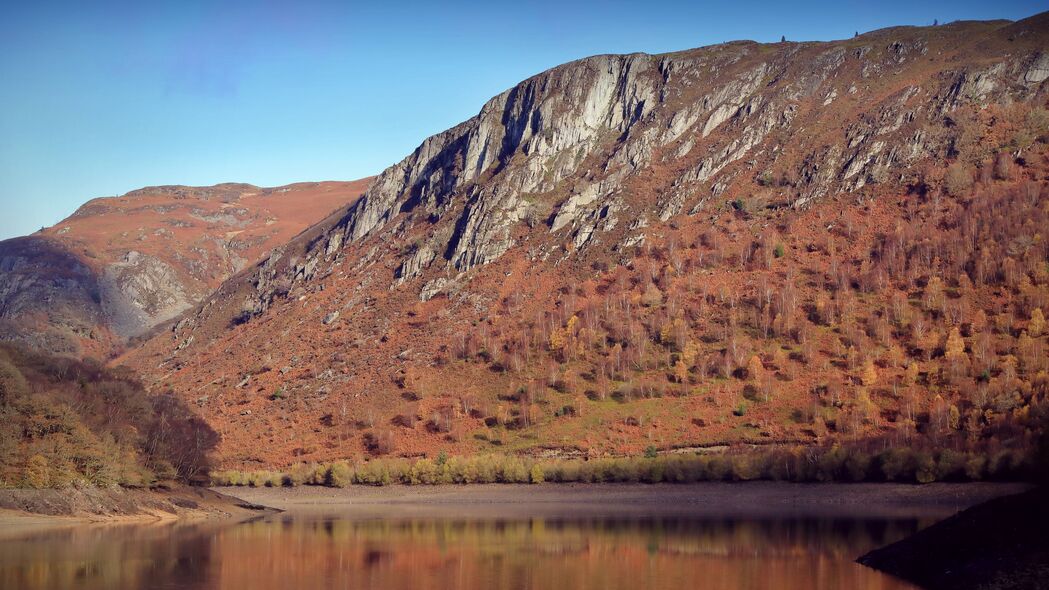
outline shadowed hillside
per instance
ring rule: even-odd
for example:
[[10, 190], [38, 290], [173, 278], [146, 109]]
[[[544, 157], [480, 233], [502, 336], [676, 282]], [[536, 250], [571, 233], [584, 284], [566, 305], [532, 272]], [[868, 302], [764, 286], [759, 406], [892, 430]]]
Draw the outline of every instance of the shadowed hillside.
[[352, 182], [303, 183], [274, 188], [262, 188], [244, 184], [224, 184], [211, 187], [162, 186], [140, 189], [119, 197], [93, 199], [60, 223], [31, 235], [0, 242], [0, 339], [18, 341], [42, 350], [75, 357], [107, 358], [123, 350], [128, 340], [143, 334], [194, 306], [226, 279], [334, 210], [356, 199], [369, 184], [370, 178]]
[[218, 441], [218, 435], [172, 394], [149, 395], [125, 369], [107, 369], [97, 364], [32, 352], [11, 344], [0, 344], [0, 487], [46, 488], [89, 485], [108, 486], [116, 484], [137, 487], [168, 480], [194, 481], [207, 475], [209, 454]]

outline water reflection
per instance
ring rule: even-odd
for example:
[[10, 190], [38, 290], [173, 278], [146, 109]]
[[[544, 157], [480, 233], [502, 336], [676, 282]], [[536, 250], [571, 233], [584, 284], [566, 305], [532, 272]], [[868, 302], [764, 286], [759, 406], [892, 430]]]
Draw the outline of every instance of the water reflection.
[[0, 544], [0, 588], [174, 588], [231, 589], [344, 588], [408, 589], [669, 588], [841, 588], [872, 589], [907, 588], [903, 583], [853, 563], [853, 559], [869, 549], [906, 536], [925, 524], [914, 519], [879, 520], [791, 518], [766, 520], [655, 518], [578, 518], [486, 519], [436, 518], [359, 519], [323, 514], [284, 514], [248, 522], [86, 527], [47, 532]]

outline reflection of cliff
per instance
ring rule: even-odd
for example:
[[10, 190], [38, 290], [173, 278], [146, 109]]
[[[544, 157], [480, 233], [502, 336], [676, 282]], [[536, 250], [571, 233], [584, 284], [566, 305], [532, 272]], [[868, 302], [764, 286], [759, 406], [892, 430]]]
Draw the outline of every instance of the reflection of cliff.
[[693, 521], [675, 518], [565, 520], [545, 519], [492, 521], [448, 520], [386, 520], [354, 522], [342, 519], [293, 520], [289, 517], [285, 522], [259, 521], [227, 530], [218, 539], [224, 588], [251, 587], [279, 587], [280, 580], [297, 580], [301, 587], [321, 587], [337, 579], [340, 587], [409, 588], [686, 588], [694, 585], [701, 571], [705, 588], [741, 588], [757, 580], [776, 580], [779, 588], [845, 587], [854, 588], [886, 588], [885, 579], [851, 563], [857, 554], [888, 539], [897, 539], [918, 528], [917, 521], [807, 520], [774, 520], [735, 522], [728, 520]]
[[84, 528], [40, 535], [11, 547], [0, 546], [0, 587], [29, 589], [73, 585], [82, 588], [144, 587], [256, 589], [340, 587], [398, 589], [460, 588], [465, 589], [528, 588], [687, 588], [702, 579], [704, 588], [738, 588], [775, 579], [777, 588], [845, 587], [858, 588], [893, 588], [885, 577], [850, 562], [858, 553], [913, 532], [918, 526], [915, 520], [886, 521], [794, 519], [746, 521], [681, 519], [677, 518], [473, 520], [452, 519], [350, 520], [283, 516], [248, 523], [177, 526]]

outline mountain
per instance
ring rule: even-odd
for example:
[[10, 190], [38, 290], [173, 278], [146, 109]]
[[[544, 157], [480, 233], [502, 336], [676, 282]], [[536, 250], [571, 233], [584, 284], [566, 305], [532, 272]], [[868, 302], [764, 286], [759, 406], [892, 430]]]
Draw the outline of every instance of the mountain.
[[1046, 267], [1049, 13], [1021, 21], [963, 22], [934, 27], [895, 27], [836, 42], [730, 43], [662, 55], [602, 55], [571, 62], [530, 78], [488, 101], [477, 116], [423, 141], [410, 156], [381, 173], [362, 196], [227, 281], [190, 313], [120, 359], [140, 371], [151, 390], [174, 390], [220, 434], [217, 462], [235, 468], [371, 455], [504, 452], [551, 456], [586, 456], [749, 444], [861, 441], [900, 444], [948, 438], [984, 445], [1021, 441], [1045, 411]]
[[118, 197], [93, 199], [60, 223], [32, 235], [0, 241], [0, 339], [19, 341], [41, 350], [78, 357], [89, 356], [105, 358], [122, 349], [126, 342], [196, 305], [227, 278], [258, 261], [271, 248], [280, 245], [337, 208], [353, 202], [372, 181], [367, 179], [350, 182], [301, 183], [275, 188], [262, 188], [244, 184], [223, 184], [210, 187], [163, 186], [143, 188]]

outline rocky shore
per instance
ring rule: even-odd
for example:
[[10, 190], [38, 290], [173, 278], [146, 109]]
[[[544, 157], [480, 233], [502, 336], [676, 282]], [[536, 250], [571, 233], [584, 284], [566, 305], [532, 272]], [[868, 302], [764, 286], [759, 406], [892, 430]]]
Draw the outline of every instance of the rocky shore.
[[925, 588], [962, 590], [979, 588], [1012, 589], [1049, 588], [1049, 512], [1049, 489], [1042, 487], [1018, 494], [996, 498], [972, 507], [898, 542], [870, 552], [859, 559], [861, 563], [915, 583]]

